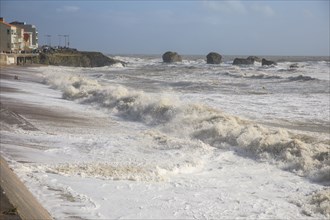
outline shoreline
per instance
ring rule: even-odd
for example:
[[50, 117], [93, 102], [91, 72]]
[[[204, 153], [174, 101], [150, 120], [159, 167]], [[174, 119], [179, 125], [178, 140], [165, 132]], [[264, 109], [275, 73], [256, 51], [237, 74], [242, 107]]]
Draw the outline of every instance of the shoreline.
[[[330, 62], [330, 57], [325, 55], [236, 55], [220, 54], [222, 57], [222, 63], [232, 61], [236, 58], [246, 58], [249, 56], [255, 56], [260, 58], [264, 58], [270, 60], [280, 63], [287, 62], [305, 62], [309, 61], [314, 62]], [[18, 65], [19, 64], [6, 64], [0, 63], [0, 71], [2, 68], [29, 67], [52, 66], [69, 66], [67, 65], [54, 64], [32, 63], [26, 63]], [[106, 57], [110, 58], [118, 56], [121, 57], [144, 57], [157, 58], [161, 59], [163, 54], [121, 54], [103, 53]], [[191, 61], [193, 60], [206, 58], [206, 54], [181, 54], [183, 60]], [[126, 65], [127, 63], [121, 61], [117, 61], [125, 64]], [[82, 66], [71, 66], [74, 67], [84, 67]]]
[[[106, 119], [102, 117], [98, 118], [88, 118], [88, 114], [83, 111], [76, 111], [69, 108], [50, 108], [48, 104], [30, 102], [14, 97], [10, 97], [10, 94], [18, 95], [26, 92], [25, 88], [16, 87], [6, 83], [8, 81], [15, 83], [33, 83], [41, 84], [42, 79], [28, 71], [24, 72], [27, 66], [18, 66], [14, 65], [1, 69], [0, 76], [1, 83], [0, 88], [1, 95], [0, 98], [0, 131], [11, 132], [17, 129], [26, 132], [44, 132], [48, 134], [48, 127], [55, 127], [61, 130], [69, 130], [74, 126], [89, 128], [94, 120], [98, 121], [94, 128], [97, 129], [100, 125], [107, 126], [112, 123], [110, 119]], [[0, 185], [8, 198], [8, 200], [4, 199], [6, 206], [17, 211], [19, 218], [13, 218], [16, 219], [52, 219], [50, 212], [54, 216], [53, 210], [48, 207], [43, 207], [41, 199], [39, 203], [33, 193], [33, 190], [28, 188], [16, 174], [15, 170], [11, 169], [8, 163], [12, 158], [6, 154], [1, 154], [1, 168], [0, 173], [1, 181]], [[0, 138], [1, 144], [9, 144], [18, 147], [31, 147], [28, 143], [15, 140], [5, 140], [5, 138]], [[0, 220], [9, 218], [0, 216]], [[25, 160], [21, 160], [14, 160], [19, 163]], [[17, 74], [18, 79], [14, 79]], [[35, 148], [40, 146], [31, 146]], [[35, 95], [27, 92], [30, 95]], [[1, 145], [0, 149], [3, 150]], [[3, 212], [1, 208], [1, 213]]]
[[[12, 220], [31, 219], [53, 219], [48, 212], [33, 195], [30, 191], [10, 167], [7, 160], [1, 155], [0, 158], [0, 190], [1, 196], [0, 219]], [[13, 111], [10, 105], [8, 110], [6, 104], [5, 104], [8, 100], [1, 96], [0, 102], [1, 120], [0, 119], [1, 130], [6, 130], [6, 123], [12, 124], [16, 124], [21, 127], [20, 122], [23, 118], [18, 116], [20, 115]], [[24, 66], [11, 65], [5, 66], [1, 66], [0, 80], [6, 79], [6, 80], [10, 79], [14, 80], [14, 75], [6, 70], [21, 68], [24, 68]], [[14, 88], [3, 86], [5, 85], [0, 85], [0, 89], [1, 93], [10, 93], [21, 92]]]
[[[90, 163], [92, 168], [97, 168], [94, 172], [99, 172], [103, 167], [97, 167], [98, 160], [96, 156], [105, 152], [111, 154], [114, 158], [118, 155], [115, 147], [110, 151], [106, 151], [93, 147], [108, 144], [112, 146], [111, 140], [115, 140], [116, 134], [121, 138], [121, 133], [116, 133], [109, 125], [117, 121], [111, 122], [108, 115], [90, 114], [86, 110], [86, 106], [78, 106], [70, 107], [75, 103], [63, 99], [60, 92], [47, 89], [46, 86], [37, 84], [40, 80], [38, 78], [39, 74], [34, 74], [28, 70], [24, 72], [24, 67], [19, 67], [7, 70], [1, 75], [1, 79], [5, 79], [1, 86], [2, 93], [1, 100], [5, 110], [0, 112], [7, 114], [9, 119], [3, 124], [15, 125], [7, 127], [13, 131], [18, 127], [28, 134], [37, 134], [40, 138], [43, 134], [61, 138], [66, 131], [70, 134], [70, 138], [79, 138], [67, 144], [73, 146], [81, 147], [82, 156], [92, 155], [93, 158]], [[76, 187], [73, 192], [57, 188], [57, 183], [50, 184], [47, 190], [41, 190], [28, 182], [26, 184], [30, 189], [49, 211], [55, 218], [60, 218], [67, 215], [71, 218], [79, 218], [79, 216], [93, 216], [85, 218], [94, 218], [97, 216], [125, 217], [124, 212], [120, 213], [121, 207], [113, 207], [114, 211], [118, 211], [118, 213], [111, 213], [107, 211], [107, 205], [109, 201], [116, 202], [112, 196], [101, 198], [88, 190], [90, 188], [83, 189], [73, 184], [67, 184], [67, 185]], [[44, 142], [37, 138], [29, 143], [28, 139], [20, 138], [20, 136], [10, 136], [5, 133], [4, 137], [1, 141], [9, 151], [9, 156], [4, 154], [9, 163], [12, 159], [28, 167], [30, 163], [35, 162], [40, 165], [48, 163], [47, 158], [37, 158], [41, 153], [49, 147], [57, 147], [48, 141]], [[219, 175], [226, 178], [237, 170], [239, 164], [247, 163], [247, 174], [251, 179], [251, 186], [263, 186], [262, 183], [268, 180], [265, 176], [264, 168], [261, 164], [245, 160], [244, 158], [237, 158], [230, 153], [224, 156], [224, 158], [234, 162], [234, 165], [225, 163], [221, 160], [217, 161], [223, 166], [231, 172], [226, 173], [215, 171], [206, 176], [211, 177]], [[300, 180], [300, 178], [284, 173], [276, 168], [269, 167], [279, 178], [272, 184], [264, 188], [271, 193], [270, 198], [278, 198], [276, 193], [279, 185], [280, 187], [290, 190], [290, 181], [296, 181], [300, 183], [305, 183], [305, 180]], [[137, 189], [145, 188], [138, 183], [128, 190], [124, 187], [122, 191], [118, 191], [115, 181], [114, 184], [109, 184], [102, 190], [98, 189], [101, 195], [115, 189], [115, 194], [126, 193], [134, 198], [143, 198], [137, 202], [147, 208], [151, 208], [147, 202], [151, 199], [135, 193]], [[289, 211], [281, 204], [290, 205], [285, 199], [281, 199], [277, 204], [266, 203], [271, 207], [284, 210], [288, 216], [298, 215], [299, 211], [298, 207], [292, 207], [294, 211]], [[25, 174], [32, 175], [39, 172], [37, 165], [32, 169], [20, 171], [20, 167], [16, 170], [16, 163], [10, 164], [15, 170], [22, 180], [26, 180]], [[59, 195], [63, 204], [70, 203], [68, 206], [57, 207], [58, 201], [50, 201], [52, 196], [48, 196], [48, 189], [53, 194]], [[82, 171], [82, 179], [78, 178], [84, 186], [88, 186], [90, 183], [85, 176], [82, 166], [78, 166], [78, 169], [73, 169], [74, 173]], [[308, 185], [300, 190], [307, 196], [314, 189], [318, 189], [318, 186]], [[157, 193], [161, 191], [161, 195], [165, 195], [176, 196], [170, 192], [176, 188], [170, 188], [162, 191], [158, 188], [153, 192]], [[16, 151], [22, 148], [31, 148], [31, 155], [27, 156], [23, 153], [17, 156]], [[90, 199], [88, 203], [84, 203], [80, 200], [75, 200], [76, 196], [83, 195]], [[210, 202], [218, 201], [212, 195], [212, 190], [205, 190], [205, 195], [211, 197]], [[289, 196], [298, 199], [301, 193], [297, 194], [293, 192], [287, 191]], [[85, 207], [85, 210], [90, 209], [86, 213], [80, 209], [72, 211], [75, 206], [74, 202], [79, 207]], [[68, 158], [70, 164], [69, 169], [75, 167], [75, 161], [71, 161], [71, 153]], [[241, 197], [243, 205], [249, 204], [252, 199], [248, 199]], [[245, 178], [237, 172], [235, 178], [229, 177], [233, 182], [237, 178]], [[223, 184], [224, 189], [232, 190], [232, 184]], [[181, 206], [177, 203], [169, 207], [169, 211]], [[194, 181], [199, 179], [197, 175], [192, 175], [189, 181]], [[224, 204], [228, 208], [233, 209], [234, 205], [229, 202]], [[263, 193], [253, 192], [258, 198], [263, 198]], [[176, 180], [178, 181], [189, 180], [180, 175]], [[260, 169], [260, 173], [255, 178], [254, 171]], [[145, 215], [156, 214], [151, 211], [146, 211]], [[16, 73], [20, 77], [17, 82], [14, 78]], [[236, 198], [235, 193], [231, 193], [229, 198]], [[237, 187], [234, 191], [240, 192], [243, 188]], [[206, 186], [211, 187], [215, 185], [205, 182]], [[156, 206], [161, 207], [164, 203], [158, 202]], [[112, 138], [101, 139], [109, 134]], [[187, 217], [190, 213], [183, 213], [182, 216]], [[197, 187], [195, 193], [203, 189]], [[91, 132], [95, 132], [93, 137], [89, 136]], [[103, 183], [103, 181], [94, 179], [92, 175], [93, 180]], [[192, 198], [188, 196], [184, 199], [191, 200]], [[75, 126], [80, 128], [76, 130], [72, 129]], [[47, 156], [57, 156], [54, 153]], [[39, 131], [29, 130], [35, 128]], [[51, 173], [46, 175], [52, 176], [54, 174]], [[279, 217], [274, 212], [273, 216]], [[196, 181], [202, 185], [205, 183]], [[214, 165], [209, 163], [210, 168]], [[42, 175], [43, 170], [38, 174]], [[36, 84], [30, 84], [29, 81], [32, 82]], [[7, 116], [2, 118], [7, 120]], [[103, 133], [104, 129], [108, 131]], [[14, 157], [10, 156], [12, 152]], [[33, 155], [33, 153], [36, 157], [36, 161]], [[129, 156], [123, 158], [130, 158], [130, 154]], [[236, 164], [235, 161], [241, 161]], [[187, 190], [186, 187], [181, 190]], [[135, 211], [139, 213], [140, 209]]]

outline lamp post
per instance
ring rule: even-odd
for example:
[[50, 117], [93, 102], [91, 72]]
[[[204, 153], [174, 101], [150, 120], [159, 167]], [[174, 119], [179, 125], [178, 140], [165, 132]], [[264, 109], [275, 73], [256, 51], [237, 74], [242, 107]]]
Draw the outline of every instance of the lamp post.
[[47, 36], [47, 42], [48, 46], [52, 47], [51, 46], [51, 35], [45, 35], [46, 38]]
[[[69, 35], [63, 35], [65, 38], [65, 48], [67, 44], [68, 47], [69, 49], [69, 43], [70, 45], [69, 39]], [[67, 39], [68, 37], [68, 41], [67, 43]]]
[[65, 43], [64, 47], [66, 47], [66, 40], [65, 35], [58, 35], [59, 37], [59, 43], [60, 41], [59, 45], [60, 47], [61, 45], [61, 40], [60, 40], [62, 36], [63, 37], [65, 38]]
[[58, 35], [59, 41], [58, 49], [59, 48], [61, 47], [61, 36], [63, 35]]

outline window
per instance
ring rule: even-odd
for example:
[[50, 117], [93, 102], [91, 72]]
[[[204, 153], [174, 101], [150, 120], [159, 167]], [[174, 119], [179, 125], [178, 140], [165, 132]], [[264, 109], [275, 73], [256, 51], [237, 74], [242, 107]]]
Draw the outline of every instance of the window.
[[9, 36], [10, 32], [10, 29], [7, 29], [7, 33]]

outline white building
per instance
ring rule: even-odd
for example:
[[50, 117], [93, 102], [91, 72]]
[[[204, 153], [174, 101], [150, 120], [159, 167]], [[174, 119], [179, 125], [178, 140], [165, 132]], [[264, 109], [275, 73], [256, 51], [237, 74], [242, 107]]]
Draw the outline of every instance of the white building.
[[15, 26], [18, 28], [24, 29], [23, 40], [24, 38], [24, 50], [30, 50], [37, 49], [38, 47], [38, 32], [35, 25], [28, 24], [25, 22], [14, 21], [9, 24]]
[[12, 37], [12, 31], [13, 33], [12, 26], [7, 23], [6, 24], [2, 18], [0, 20], [0, 52], [12, 52], [12, 41], [14, 37]]
[[23, 41], [24, 33], [24, 29], [20, 27], [17, 27], [13, 25], [6, 23], [3, 18], [0, 18], [0, 40], [1, 38], [0, 45], [0, 51], [3, 52], [9, 53], [14, 52], [18, 52], [22, 50], [23, 50], [24, 46], [24, 39]]
[[3, 18], [0, 18], [0, 52], [10, 53], [15, 52], [13, 53], [17, 53], [23, 50], [30, 50], [37, 49], [38, 47], [38, 33], [36, 28], [34, 25], [30, 25], [22, 22], [17, 22], [17, 21], [10, 23], [11, 24], [5, 22]]

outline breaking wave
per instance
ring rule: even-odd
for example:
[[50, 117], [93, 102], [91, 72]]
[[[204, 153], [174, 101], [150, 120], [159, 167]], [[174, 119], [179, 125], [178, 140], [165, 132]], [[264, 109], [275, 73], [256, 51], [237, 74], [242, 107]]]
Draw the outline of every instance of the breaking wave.
[[303, 213], [308, 216], [312, 216], [314, 212], [315, 213], [320, 213], [327, 217], [328, 219], [330, 216], [330, 189], [323, 189], [316, 191], [307, 196], [300, 200], [294, 201], [291, 202], [300, 207], [304, 208], [303, 209]]
[[312, 206], [313, 206], [315, 211], [323, 214], [329, 218], [330, 216], [330, 189], [326, 189], [314, 193], [314, 194], [309, 197], [311, 197], [309, 201]]
[[271, 75], [264, 73], [249, 73], [251, 74], [244, 73], [234, 72], [236, 73], [230, 72], [225, 72], [223, 75], [235, 78], [254, 79], [267, 79], [265, 80], [274, 79], [280, 79], [292, 81], [306, 81], [317, 80], [319, 79], [309, 76], [300, 75], [296, 76], [286, 77], [278, 75]]
[[234, 148], [239, 154], [263, 160], [273, 161], [284, 169], [292, 171], [303, 176], [308, 176], [314, 180], [319, 182], [330, 183], [330, 176], [328, 175], [330, 166], [330, 159], [328, 154], [329, 148], [329, 143], [319, 143], [306, 136], [298, 136], [284, 129], [271, 129], [240, 118], [232, 116], [204, 106], [191, 106], [182, 121], [183, 127], [192, 127], [191, 136], [192, 137], [217, 148]]
[[298, 75], [300, 76], [291, 77], [287, 78], [291, 81], [307, 81], [316, 80], [318, 79], [308, 76]]
[[283, 79], [283, 77], [275, 75], [269, 75], [264, 73], [254, 74], [256, 73], [250, 74], [243, 73], [239, 74], [240, 73], [225, 72], [224, 75], [227, 76], [235, 78], [239, 78], [254, 79]]
[[82, 103], [87, 104], [95, 104], [105, 108], [127, 119], [137, 121], [142, 121], [147, 124], [157, 124], [167, 122], [174, 116], [177, 109], [174, 104], [174, 103], [178, 101], [166, 96], [160, 97], [153, 97], [141, 91], [131, 91], [122, 86], [102, 86], [97, 81], [88, 79], [83, 77], [73, 76], [65, 76], [59, 77], [58, 75], [55, 77], [51, 77], [46, 81], [54, 87], [54, 88], [59, 89], [63, 92], [63, 98], [71, 100], [78, 100]]
[[[153, 126], [164, 132], [173, 136], [188, 138], [192, 140], [200, 141], [214, 148], [234, 149], [239, 154], [253, 158], [273, 162], [282, 168], [325, 184], [330, 184], [330, 160], [329, 155], [330, 145], [326, 142], [321, 142], [310, 137], [294, 134], [284, 129], [277, 129], [263, 126], [241, 118], [230, 115], [218, 110], [204, 105], [184, 103], [177, 98], [173, 97], [148, 94], [141, 91], [133, 91], [121, 86], [113, 85], [115, 86], [103, 85], [97, 81], [86, 78], [73, 75], [61, 75], [57, 74], [48, 76], [46, 82], [55, 88], [60, 89], [63, 93], [63, 98], [77, 101], [81, 103], [94, 105], [102, 107], [127, 120], [131, 120], [138, 121], [150, 126]], [[118, 172], [121, 170], [109, 169]]]

